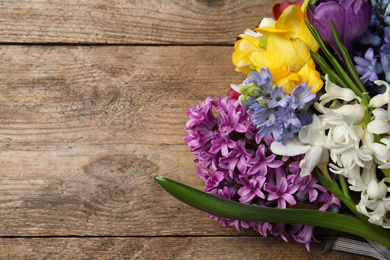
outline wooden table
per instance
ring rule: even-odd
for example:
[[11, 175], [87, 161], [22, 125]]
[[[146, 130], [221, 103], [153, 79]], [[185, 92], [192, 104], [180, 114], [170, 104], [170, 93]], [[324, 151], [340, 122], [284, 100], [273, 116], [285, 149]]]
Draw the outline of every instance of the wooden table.
[[238, 232], [233, 228], [223, 228], [220, 224], [168, 195], [152, 178], [156, 175], [166, 176], [201, 189], [202, 181], [196, 177], [193, 156], [182, 139], [185, 134], [183, 127], [187, 119], [186, 110], [208, 96], [226, 95], [231, 83], [240, 83], [245, 76], [235, 71], [231, 59], [235, 38], [247, 28], [253, 28], [263, 16], [271, 17], [271, 8], [277, 1], [194, 0], [140, 1], [118, 0], [0, 0], [0, 222], [0, 259], [340, 259], [367, 259], [334, 251], [323, 254], [325, 242], [338, 234], [319, 229], [316, 236], [322, 240], [322, 244], [313, 244], [311, 253], [301, 244], [284, 242], [279, 238], [263, 238], [252, 231]]

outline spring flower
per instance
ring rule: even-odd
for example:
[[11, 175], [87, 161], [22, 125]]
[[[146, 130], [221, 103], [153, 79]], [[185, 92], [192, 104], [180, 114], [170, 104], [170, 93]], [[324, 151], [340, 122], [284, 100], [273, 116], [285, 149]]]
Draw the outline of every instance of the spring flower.
[[390, 82], [390, 43], [385, 43], [385, 44], [381, 46], [380, 50], [381, 60], [382, 69], [385, 75], [385, 78], [387, 82]]
[[386, 193], [390, 191], [386, 184], [382, 181], [378, 183], [378, 182], [372, 179], [366, 190], [361, 193], [361, 200], [357, 206], [357, 210], [361, 213], [369, 217], [368, 221], [374, 224], [382, 226], [386, 228], [390, 228], [390, 219], [387, 218], [387, 213], [390, 209], [390, 197], [386, 197]]
[[[185, 128], [189, 135], [183, 139], [197, 157], [193, 160], [197, 163], [196, 173], [205, 183], [204, 188], [206, 192], [231, 200], [258, 206], [287, 208], [294, 206], [298, 200], [303, 202], [309, 201], [320, 208], [324, 202], [316, 200], [329, 192], [320, 185], [315, 175], [301, 177], [299, 166], [302, 156], [290, 157], [277, 156], [271, 152], [270, 146], [274, 141], [272, 135], [262, 138], [255, 134], [256, 128], [251, 119], [251, 115], [247, 113], [248, 109], [239, 101], [228, 97], [215, 100], [208, 98], [197, 106], [189, 109], [188, 114], [190, 118]], [[312, 229], [304, 225], [277, 223], [250, 222], [226, 219], [208, 214], [209, 217], [217, 220], [224, 226], [233, 226], [238, 230], [252, 228], [263, 236], [272, 235], [281, 237], [286, 241], [294, 240], [307, 246], [310, 241], [317, 241], [313, 236]], [[273, 90], [272, 78], [268, 71], [263, 68], [262, 73], [252, 72], [250, 76], [245, 82], [250, 86], [243, 95], [248, 95], [249, 91], [252, 95], [266, 95], [269, 99]], [[294, 106], [298, 108], [312, 95], [304, 89], [296, 92]], [[202, 140], [203, 148], [199, 148], [199, 140]], [[278, 106], [289, 106], [288, 100], [287, 104], [278, 104]], [[336, 198], [335, 203], [340, 203]], [[328, 208], [333, 208], [331, 203]], [[241, 132], [245, 128], [246, 133]]]
[[314, 93], [318, 92], [323, 85], [319, 72], [316, 69], [315, 64], [311, 57], [310, 50], [306, 44], [299, 39], [291, 40], [275, 35], [272, 35], [268, 37], [266, 50], [262, 52], [253, 52], [251, 59], [258, 72], [260, 72], [262, 68], [269, 68], [271, 74], [273, 78], [273, 82], [279, 87], [283, 87], [283, 91], [287, 94], [290, 94], [294, 87], [305, 82], [312, 87], [312, 92]]
[[281, 107], [286, 108], [289, 100], [289, 95], [284, 94], [283, 89], [284, 88], [275, 87], [273, 91], [270, 92], [271, 100], [268, 105], [268, 108], [272, 108]]
[[267, 157], [265, 153], [266, 146], [264, 144], [260, 144], [257, 150], [256, 155], [256, 156], [250, 159], [249, 162], [251, 166], [247, 173], [248, 175], [252, 175], [257, 174], [261, 176], [265, 176], [267, 174], [268, 168], [276, 168], [281, 167], [284, 163], [284, 162], [280, 160], [276, 160], [276, 155], [272, 154]]
[[374, 114], [374, 119], [367, 125], [367, 129], [370, 133], [377, 134], [382, 134], [387, 133], [390, 129], [389, 125], [390, 115], [387, 111], [382, 108], [377, 108], [372, 111], [373, 116]]
[[305, 82], [301, 84], [296, 86], [291, 93], [290, 98], [291, 96], [290, 104], [291, 108], [297, 109], [295, 108], [303, 109], [307, 106], [312, 104], [316, 96], [314, 93], [311, 93], [311, 88], [307, 86], [307, 82]]
[[234, 176], [234, 172], [237, 170], [244, 174], [246, 173], [246, 168], [250, 165], [250, 161], [248, 161], [252, 158], [252, 154], [245, 149], [245, 142], [242, 140], [238, 140], [236, 145], [234, 147], [230, 152], [228, 157], [224, 158], [220, 158], [219, 162], [219, 166], [223, 169], [224, 169], [228, 170], [229, 174], [229, 175], [232, 179]]
[[302, 159], [299, 166], [301, 169], [300, 176], [307, 176], [311, 174], [318, 163], [328, 162], [329, 157], [326, 142], [324, 136], [324, 128], [322, 124], [320, 119], [315, 115], [313, 117], [313, 121], [311, 124], [304, 127], [302, 129], [299, 133], [300, 137], [300, 142], [292, 138], [287, 140], [283, 143], [276, 141], [272, 143], [271, 148], [274, 153], [279, 155], [286, 156], [294, 156], [302, 154], [305, 154], [304, 159]]
[[325, 188], [317, 183], [317, 179], [312, 175], [308, 175], [303, 177], [298, 174], [295, 174], [297, 175], [292, 178], [291, 179], [292, 183], [298, 185], [298, 190], [296, 196], [300, 201], [304, 201], [309, 199], [310, 202], [317, 201], [319, 196], [320, 192], [325, 192], [325, 194], [327, 194]]
[[364, 56], [364, 59], [363, 57], [355, 56], [354, 59], [357, 65], [355, 65], [356, 70], [359, 75], [361, 75], [360, 79], [363, 83], [363, 84], [369, 81], [374, 82], [372, 81], [378, 80], [378, 74], [382, 73], [382, 68], [381, 66], [378, 62], [377, 64], [377, 60], [374, 56], [374, 50], [370, 47], [366, 52]]
[[342, 57], [335, 41], [333, 35], [330, 23], [330, 18], [333, 21], [340, 36], [341, 41], [350, 53], [352, 52], [352, 46], [355, 40], [366, 30], [370, 23], [372, 14], [372, 9], [371, 0], [321, 0], [316, 2], [316, 6], [309, 5], [307, 12], [310, 23], [316, 27], [324, 42], [330, 44], [334, 50], [335, 50], [339, 57]]
[[220, 186], [220, 182], [224, 180], [225, 178], [225, 173], [221, 171], [210, 172], [206, 169], [204, 167], [198, 166], [196, 169], [197, 176], [205, 181], [205, 191], [211, 191]]
[[288, 7], [284, 9], [282, 13], [277, 20], [268, 26], [264, 26], [254, 29], [266, 36], [276, 35], [285, 38], [286, 40], [293, 39], [299, 39], [305, 43], [311, 51], [316, 52], [318, 51], [319, 46], [307, 27], [304, 21], [307, 19], [305, 11], [309, 0], [305, 0], [302, 6], [294, 4], [289, 5]]
[[[265, 51], [266, 41], [266, 37], [258, 32], [254, 32], [253, 30], [247, 29], [244, 34], [240, 34], [236, 43], [234, 47], [235, 51], [233, 52], [232, 59], [233, 63], [236, 67], [236, 71], [247, 73], [251, 72], [250, 66], [253, 65], [252, 58], [251, 58], [253, 53]], [[271, 18], [264, 18], [259, 25], [259, 27], [267, 26], [275, 21]]]
[[283, 177], [279, 180], [278, 186], [266, 183], [264, 187], [264, 190], [269, 192], [270, 194], [268, 198], [268, 200], [272, 201], [273, 200], [277, 200], [279, 209], [280, 208], [286, 208], [286, 202], [291, 205], [295, 205], [296, 201], [292, 195], [294, 193], [298, 190], [298, 185], [292, 185], [289, 187], [287, 183], [287, 179]]
[[256, 176], [250, 179], [250, 181], [247, 177], [241, 176], [240, 175], [240, 180], [243, 185], [237, 192], [237, 194], [241, 196], [239, 200], [241, 202], [245, 203], [251, 201], [256, 195], [260, 198], [265, 199], [265, 196], [262, 190], [263, 185], [266, 179], [266, 177], [262, 176]]
[[316, 240], [312, 235], [314, 227], [315, 226], [305, 225], [297, 235], [294, 235], [294, 239], [299, 242], [306, 245], [306, 248], [309, 252], [310, 250], [310, 242], [314, 241], [313, 240], [318, 243], [321, 241]]
[[272, 77], [269, 70], [262, 69], [261, 73], [257, 72], [251, 72], [252, 77], [243, 82], [248, 84], [241, 88], [242, 95], [241, 99], [244, 104], [249, 108], [248, 113], [252, 115], [251, 121], [257, 126], [259, 136], [263, 138], [272, 134], [276, 141], [283, 141], [290, 138], [304, 126], [310, 123], [312, 119], [312, 115], [308, 113], [305, 109], [307, 105], [312, 103], [316, 96], [315, 94], [311, 93], [311, 88], [307, 86], [306, 82], [294, 87], [290, 95], [284, 94], [283, 89], [276, 86], [272, 87]]
[[374, 26], [378, 27], [380, 26], [384, 26], [383, 22], [387, 25], [390, 25], [390, 10], [389, 6], [390, 2], [389, 0], [374, 0], [376, 1], [371, 1], [373, 10], [373, 13], [370, 26]]
[[352, 90], [347, 88], [343, 88], [337, 85], [330, 81], [328, 75], [325, 75], [326, 80], [325, 89], [325, 94], [321, 95], [320, 99], [321, 103], [321, 104], [325, 104], [333, 100], [341, 100], [347, 102], [349, 102], [355, 100], [361, 101], [361, 98], [356, 95]]

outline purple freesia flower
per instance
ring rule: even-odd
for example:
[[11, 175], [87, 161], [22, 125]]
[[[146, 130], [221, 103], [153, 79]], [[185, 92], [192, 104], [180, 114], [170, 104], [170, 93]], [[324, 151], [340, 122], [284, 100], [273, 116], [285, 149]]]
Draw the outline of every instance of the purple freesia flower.
[[342, 42], [351, 55], [353, 42], [366, 30], [370, 23], [372, 14], [372, 7], [371, 0], [318, 0], [315, 6], [310, 4], [307, 12], [310, 23], [316, 27], [324, 42], [330, 44], [340, 58], [342, 57], [340, 52], [334, 39], [331, 27], [330, 20], [331, 18], [334, 23], [340, 36]]

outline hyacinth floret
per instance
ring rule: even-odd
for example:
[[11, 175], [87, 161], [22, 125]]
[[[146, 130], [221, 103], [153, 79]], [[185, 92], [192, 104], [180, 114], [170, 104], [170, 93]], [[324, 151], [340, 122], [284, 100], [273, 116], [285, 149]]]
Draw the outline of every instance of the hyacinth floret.
[[[188, 110], [189, 120], [185, 128], [188, 134], [184, 139], [185, 142], [196, 156], [194, 160], [197, 164], [196, 173], [205, 183], [204, 190], [217, 196], [239, 202], [259, 206], [282, 208], [293, 208], [301, 202], [313, 203], [321, 210], [337, 210], [340, 204], [339, 200], [331, 195], [324, 187], [320, 185], [315, 175], [301, 176], [299, 165], [303, 157], [302, 155], [291, 157], [274, 155], [269, 147], [274, 140], [272, 134], [262, 138], [255, 134], [258, 130], [252, 120], [252, 115], [247, 112], [251, 109], [246, 107], [240, 101], [228, 97], [223, 98], [219, 97], [215, 100], [208, 98], [197, 106]], [[317, 241], [313, 236], [313, 228], [308, 225], [276, 223], [239, 221], [219, 217], [209, 214], [209, 217], [217, 220], [224, 226], [234, 226], [237, 230], [252, 229], [264, 236], [270, 235], [279, 236], [286, 241], [294, 240], [305, 244], [310, 250], [310, 242]], [[249, 81], [259, 88], [258, 92], [271, 97], [270, 80], [269, 74], [260, 75], [255, 73]], [[291, 95], [286, 105], [286, 110], [293, 102], [296, 108], [304, 107], [307, 100], [311, 100], [310, 95], [304, 91], [298, 89], [294, 95], [294, 101], [290, 103]], [[261, 89], [259, 81], [268, 85], [267, 90]]]
[[251, 120], [257, 127], [259, 136], [263, 138], [272, 134], [276, 141], [281, 142], [292, 137], [299, 132], [302, 127], [308, 124], [312, 121], [312, 115], [306, 111], [307, 107], [314, 102], [317, 94], [311, 93], [311, 87], [308, 87], [306, 82], [295, 86], [290, 95], [283, 93], [283, 87], [278, 87], [272, 84], [272, 76], [268, 69], [263, 69], [259, 72], [255, 71], [250, 74], [251, 75], [243, 84], [241, 88], [241, 100], [248, 109], [248, 113], [252, 115]]
[[360, 78], [364, 85], [367, 81], [375, 82], [374, 81], [378, 80], [378, 74], [380, 74], [383, 72], [381, 64], [377, 62], [377, 58], [375, 58], [373, 48], [370, 48], [365, 52], [364, 57], [355, 56], [354, 58], [355, 64], [356, 62], [355, 68], [357, 72], [361, 77]]
[[390, 81], [390, 41], [389, 37], [390, 23], [390, 0], [371, 0], [372, 6], [372, 15], [369, 27], [366, 30], [359, 38], [354, 49], [354, 55], [355, 67], [363, 82], [370, 92], [372, 94], [382, 93], [383, 89], [376, 87], [373, 82], [377, 80], [383, 80]]

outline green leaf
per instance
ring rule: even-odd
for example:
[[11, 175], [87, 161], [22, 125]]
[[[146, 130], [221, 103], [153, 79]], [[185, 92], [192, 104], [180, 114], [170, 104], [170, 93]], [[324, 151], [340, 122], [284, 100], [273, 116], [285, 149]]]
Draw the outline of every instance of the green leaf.
[[[306, 21], [305, 22], [307, 27], [312, 34], [315, 39], [318, 43], [325, 56], [330, 62], [333, 67], [336, 71], [340, 79], [340, 80], [337, 81], [345, 88], [346, 87], [352, 89], [355, 93], [357, 95], [362, 98], [363, 98], [363, 94], [353, 81], [345, 71], [343, 67], [339, 62], [336, 57], [332, 54], [326, 46], [316, 28], [312, 28], [310, 24]], [[328, 70], [327, 72], [324, 73], [328, 73]]]
[[359, 77], [351, 59], [349, 55], [348, 51], [341, 41], [336, 27], [331, 18], [330, 21], [333, 35], [336, 43], [338, 47], [346, 65], [348, 70], [350, 73], [353, 79], [356, 83], [359, 88], [364, 95], [363, 97], [368, 99], [369, 101], [370, 97], [367, 91]]
[[315, 53], [311, 51], [310, 52], [313, 59], [320, 67], [323, 72], [328, 75], [332, 82], [339, 84], [343, 87], [345, 88], [349, 88], [349, 87], [339, 75], [332, 70], [332, 69], [323, 58], [319, 56]]
[[198, 209], [217, 216], [230, 219], [246, 221], [280, 223], [289, 223], [304, 224], [338, 230], [370, 239], [390, 248], [390, 233], [382, 228], [378, 226], [365, 222], [356, 218], [340, 214], [328, 212], [324, 212], [315, 210], [293, 209], [283, 209], [260, 207], [232, 201], [209, 194], [161, 176], [156, 176], [155, 179], [166, 191], [179, 200], [189, 205]]

